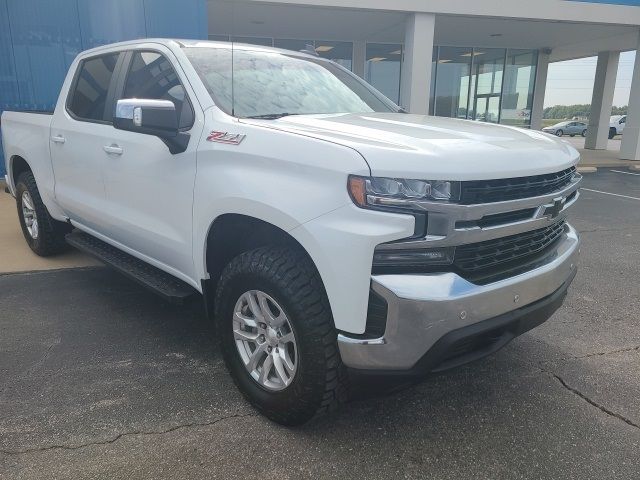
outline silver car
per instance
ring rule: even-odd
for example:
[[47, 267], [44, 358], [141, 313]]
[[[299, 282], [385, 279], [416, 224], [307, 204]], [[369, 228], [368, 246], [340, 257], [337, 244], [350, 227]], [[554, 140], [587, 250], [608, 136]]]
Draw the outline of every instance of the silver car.
[[572, 137], [576, 135], [586, 136], [587, 128], [587, 124], [583, 122], [575, 121], [564, 121], [556, 124], [552, 126], [546, 127], [542, 129], [543, 132], [550, 133], [560, 137], [564, 135], [569, 135]]

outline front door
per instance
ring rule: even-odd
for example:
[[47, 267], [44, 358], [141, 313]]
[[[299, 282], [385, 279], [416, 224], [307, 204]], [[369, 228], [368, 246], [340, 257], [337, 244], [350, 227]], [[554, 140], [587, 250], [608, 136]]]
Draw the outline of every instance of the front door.
[[176, 59], [169, 50], [157, 46], [152, 50], [134, 50], [128, 53], [123, 68], [126, 74], [120, 98], [157, 99], [171, 100], [176, 106], [181, 130], [191, 133], [189, 145], [185, 152], [173, 155], [159, 137], [114, 129], [110, 145], [114, 149], [109, 164], [104, 173], [106, 194], [109, 207], [108, 236], [161, 268], [186, 280], [193, 277], [192, 238], [192, 216], [193, 192], [196, 169], [196, 154], [198, 141], [203, 127], [202, 113], [195, 114], [195, 95], [185, 87], [182, 70], [168, 58]]

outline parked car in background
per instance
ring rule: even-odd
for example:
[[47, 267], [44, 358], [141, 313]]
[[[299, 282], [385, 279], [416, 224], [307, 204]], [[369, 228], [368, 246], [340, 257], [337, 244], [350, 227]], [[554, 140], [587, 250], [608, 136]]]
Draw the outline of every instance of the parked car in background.
[[586, 136], [587, 128], [587, 124], [583, 122], [577, 121], [565, 121], [556, 124], [552, 126], [546, 127], [542, 129], [543, 132], [550, 133], [560, 137], [564, 135], [569, 135], [572, 137], [576, 135]]
[[566, 142], [523, 129], [407, 113], [342, 66], [314, 55], [256, 46], [212, 42], [147, 39], [100, 47], [80, 54], [72, 64], [53, 114], [4, 111], [2, 131], [9, 192], [15, 196], [24, 238], [35, 253], [44, 257], [62, 251], [67, 243], [91, 253], [174, 303], [201, 294], [207, 314], [216, 322], [219, 347], [236, 386], [265, 416], [287, 425], [299, 424], [337, 405], [348, 392], [347, 368], [366, 374], [420, 375], [447, 370], [497, 351], [515, 337], [544, 322], [560, 306], [575, 275], [579, 253], [579, 234], [566, 222], [567, 212], [578, 200], [581, 177], [575, 170], [580, 154]]
[[626, 115], [615, 115], [610, 117], [609, 139], [613, 139], [617, 135], [619, 135], [623, 133], [624, 128], [626, 124]]

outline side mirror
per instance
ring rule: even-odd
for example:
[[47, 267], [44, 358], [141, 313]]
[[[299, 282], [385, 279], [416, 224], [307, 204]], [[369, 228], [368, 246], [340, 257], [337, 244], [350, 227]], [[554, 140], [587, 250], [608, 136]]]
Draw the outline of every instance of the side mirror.
[[117, 101], [115, 114], [113, 118], [113, 124], [116, 129], [124, 130], [158, 137], [166, 144], [172, 154], [185, 152], [190, 137], [188, 133], [179, 131], [178, 116], [174, 102], [167, 100], [143, 99], [121, 99]]

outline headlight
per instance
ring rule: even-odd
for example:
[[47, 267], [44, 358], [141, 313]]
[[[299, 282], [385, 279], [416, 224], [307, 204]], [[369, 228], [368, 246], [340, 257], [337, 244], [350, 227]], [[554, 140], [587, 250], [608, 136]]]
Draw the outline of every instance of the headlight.
[[434, 201], [443, 202], [455, 201], [459, 198], [460, 186], [459, 182], [436, 180], [422, 180], [379, 177], [362, 177], [351, 175], [348, 180], [348, 189], [351, 197], [357, 205], [364, 208], [371, 207], [395, 207], [425, 210], [421, 203]]

